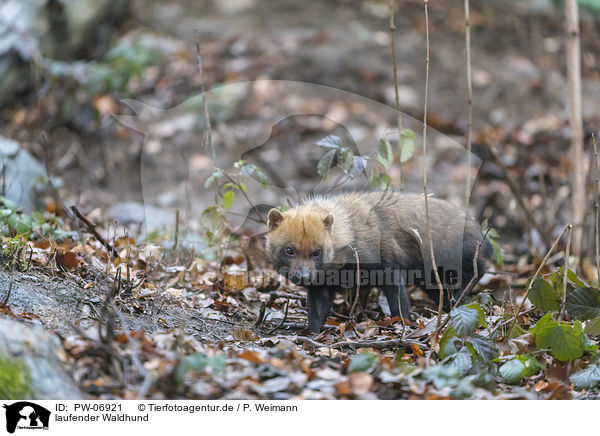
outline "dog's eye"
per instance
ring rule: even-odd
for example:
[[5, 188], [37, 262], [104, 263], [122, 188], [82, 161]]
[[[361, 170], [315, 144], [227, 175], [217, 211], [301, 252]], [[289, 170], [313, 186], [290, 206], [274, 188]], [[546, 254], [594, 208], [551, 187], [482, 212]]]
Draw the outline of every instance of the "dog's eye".
[[289, 247], [289, 246], [285, 248], [285, 253], [289, 256], [294, 256], [295, 254], [295, 249], [293, 247]]
[[320, 256], [321, 254], [321, 250], [317, 250], [313, 252], [312, 256], [316, 258]]

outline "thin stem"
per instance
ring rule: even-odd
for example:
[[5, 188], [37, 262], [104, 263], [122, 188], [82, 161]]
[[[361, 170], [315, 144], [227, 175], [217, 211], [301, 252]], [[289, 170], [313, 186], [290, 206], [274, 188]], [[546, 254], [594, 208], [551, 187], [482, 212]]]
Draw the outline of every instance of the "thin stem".
[[200, 89], [202, 94], [204, 115], [205, 123], [206, 130], [203, 136], [203, 146], [210, 148], [214, 165], [216, 165], [216, 155], [214, 145], [212, 141], [212, 129], [207, 99], [205, 83], [204, 76], [203, 64], [201, 55], [199, 39], [199, 35], [197, 35], [196, 46], [198, 68], [199, 72], [200, 84]]
[[600, 283], [600, 233], [599, 229], [600, 225], [599, 220], [599, 176], [600, 178], [598, 163], [598, 150], [595, 136], [592, 132], [592, 139], [594, 150], [594, 157], [595, 179], [594, 192], [595, 224], [595, 256], [597, 275], [598, 273], [597, 279]]
[[560, 319], [564, 319], [565, 316], [566, 300], [567, 282], [569, 266], [569, 260], [571, 243], [572, 235], [572, 231], [570, 227], [568, 231], [567, 244], [565, 254], [565, 262], [563, 278], [563, 295], [562, 302], [561, 306]]
[[567, 35], [567, 60], [569, 108], [569, 124], [571, 131], [571, 153], [573, 166], [572, 183], [572, 201], [574, 232], [573, 241], [573, 251], [575, 256], [581, 260], [582, 238], [583, 223], [585, 214], [585, 182], [583, 166], [583, 128], [582, 105], [581, 62], [579, 22], [579, 14], [577, 0], [565, 0]]
[[426, 41], [426, 63], [425, 86], [424, 106], [423, 125], [423, 177], [424, 193], [425, 209], [427, 233], [432, 266], [440, 294], [439, 297], [438, 308], [437, 329], [441, 324], [441, 318], [443, 306], [444, 295], [444, 291], [438, 271], [434, 253], [430, 222], [427, 183], [427, 114], [428, 102], [429, 80], [429, 67], [430, 53], [429, 30], [428, 0], [424, 0], [425, 27]]
[[465, 39], [466, 51], [467, 73], [467, 90], [468, 94], [467, 99], [467, 130], [466, 135], [467, 157], [466, 178], [465, 201], [465, 208], [468, 208], [471, 191], [472, 177], [471, 166], [472, 168], [472, 158], [471, 154], [472, 144], [472, 100], [473, 96], [472, 85], [471, 49], [470, 36], [470, 19], [469, 0], [464, 0], [465, 26]]
[[[394, 0], [389, 0], [389, 27], [391, 39], [391, 44], [393, 68], [393, 74], [395, 97], [395, 101], [397, 113], [398, 139], [398, 146], [400, 147], [400, 135], [403, 129], [402, 117], [400, 109], [399, 98], [399, 92], [397, 72], [397, 65], [396, 52], [395, 37], [394, 37], [396, 28], [394, 20]], [[398, 164], [400, 184], [400, 190], [404, 189], [403, 188], [402, 165], [401, 157]], [[402, 150], [400, 148], [400, 153], [402, 154]]]
[[[568, 230], [569, 230], [573, 227], [572, 224], [567, 224], [559, 236], [555, 240], [530, 281], [527, 287], [526, 291], [520, 304], [518, 308], [513, 317], [512, 321], [508, 330], [510, 332], [519, 315], [531, 289], [533, 284], [537, 278], [537, 277], [554, 251], [558, 243], [562, 238]], [[505, 339], [505, 341], [508, 337], [508, 334]]]

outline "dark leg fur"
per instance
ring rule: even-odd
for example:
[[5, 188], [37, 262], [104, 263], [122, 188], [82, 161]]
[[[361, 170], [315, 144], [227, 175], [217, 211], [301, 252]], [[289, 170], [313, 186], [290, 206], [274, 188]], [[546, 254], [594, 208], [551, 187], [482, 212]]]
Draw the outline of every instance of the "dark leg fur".
[[400, 284], [399, 286], [393, 285], [385, 285], [381, 287], [382, 291], [388, 302], [390, 309], [391, 317], [400, 316], [402, 310], [403, 318], [408, 318], [410, 313], [410, 303], [407, 291], [404, 285]]
[[320, 287], [312, 287], [307, 289], [308, 324], [309, 329], [313, 332], [318, 333], [327, 317], [330, 313], [334, 294], [334, 290]]

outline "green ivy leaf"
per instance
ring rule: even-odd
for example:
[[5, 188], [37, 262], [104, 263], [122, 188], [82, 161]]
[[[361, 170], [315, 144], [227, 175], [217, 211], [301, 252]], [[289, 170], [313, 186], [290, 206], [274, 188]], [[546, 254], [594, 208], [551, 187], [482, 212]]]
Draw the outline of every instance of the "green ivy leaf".
[[328, 135], [328, 136], [320, 140], [316, 143], [316, 145], [324, 148], [328, 148], [337, 150], [341, 148], [342, 144], [340, 137], [339, 137], [335, 135]]
[[600, 383], [600, 368], [597, 364], [593, 364], [584, 369], [570, 376], [570, 381], [579, 389], [590, 389], [594, 387]]
[[404, 163], [410, 159], [414, 155], [415, 147], [415, 133], [411, 130], [406, 128], [401, 131], [399, 135], [399, 139], [398, 143], [401, 154], [401, 163]]
[[545, 312], [552, 311], [560, 310], [560, 301], [553, 287], [546, 281], [540, 277], [538, 277], [533, 284], [528, 297], [532, 304], [533, 304], [538, 308]]
[[454, 330], [459, 337], [465, 337], [470, 335], [475, 332], [480, 323], [479, 312], [475, 309], [464, 306], [460, 306], [460, 307], [453, 309], [451, 313], [450, 327]]
[[566, 308], [569, 314], [576, 319], [585, 320], [594, 318], [600, 316], [600, 290], [590, 287], [583, 288], [577, 288], [575, 289], [567, 295]]
[[317, 165], [317, 171], [319, 175], [324, 179], [327, 174], [328, 170], [331, 168], [332, 164], [337, 152], [338, 151], [334, 149], [327, 152], [320, 160]]

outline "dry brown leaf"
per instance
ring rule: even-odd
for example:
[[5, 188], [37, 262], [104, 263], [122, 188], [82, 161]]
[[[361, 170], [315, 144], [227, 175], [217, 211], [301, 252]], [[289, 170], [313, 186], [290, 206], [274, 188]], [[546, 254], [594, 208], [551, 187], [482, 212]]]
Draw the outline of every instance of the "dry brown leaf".
[[246, 329], [242, 327], [236, 327], [231, 330], [231, 333], [234, 338], [238, 340], [247, 341], [254, 341], [258, 340], [258, 338], [253, 331]]
[[258, 353], [258, 352], [250, 350], [244, 350], [244, 351], [240, 353], [237, 357], [248, 361], [252, 363], [256, 363], [260, 364], [265, 363], [265, 361]]

